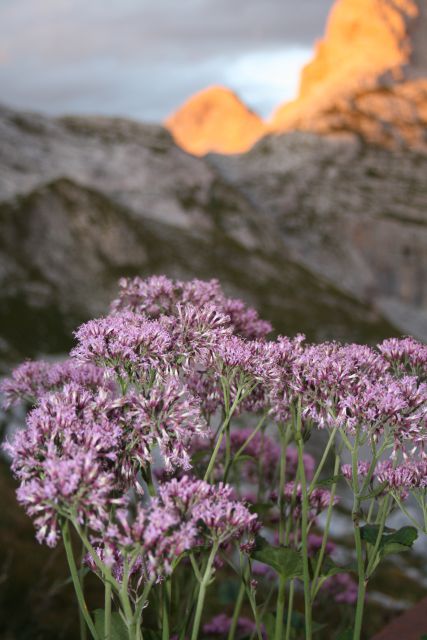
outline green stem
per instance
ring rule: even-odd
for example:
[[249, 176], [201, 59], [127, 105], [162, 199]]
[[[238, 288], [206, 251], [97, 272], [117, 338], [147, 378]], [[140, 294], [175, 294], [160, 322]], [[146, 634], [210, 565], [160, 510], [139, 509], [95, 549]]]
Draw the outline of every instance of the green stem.
[[249, 444], [262, 427], [264, 424], [267, 416], [263, 415], [259, 421], [257, 425], [250, 435], [241, 446], [233, 457], [228, 463], [225, 468], [224, 477], [224, 482], [228, 481], [227, 480], [228, 474], [231, 468], [237, 461], [244, 451]]
[[399, 507], [406, 516], [417, 529], [422, 531], [422, 527], [417, 520], [415, 520], [404, 506], [402, 502], [395, 493], [394, 495], [393, 493], [393, 497]]
[[294, 588], [294, 580], [291, 580], [290, 585], [287, 614], [286, 629], [285, 640], [290, 640], [291, 631], [292, 627], [292, 614], [293, 610]]
[[197, 640], [198, 636], [207, 588], [211, 578], [213, 563], [219, 546], [219, 542], [215, 542], [212, 548], [201, 583], [200, 583], [195, 615], [192, 632], [191, 640]]
[[[278, 424], [281, 449], [278, 494], [279, 520], [279, 544], [283, 546], [285, 538], [285, 530], [283, 502], [283, 495], [286, 478], [286, 451], [290, 437], [290, 428], [285, 430], [284, 425]], [[274, 640], [281, 640], [283, 634], [283, 630], [286, 590], [286, 577], [282, 572], [279, 577], [279, 585], [276, 608], [276, 615], [274, 636]]]
[[359, 431], [357, 429], [354, 446], [352, 452], [352, 461], [353, 499], [353, 505], [352, 514], [357, 561], [358, 579], [358, 594], [355, 615], [353, 634], [353, 640], [360, 640], [363, 620], [364, 605], [366, 590], [363, 549], [360, 528], [360, 499], [358, 479], [358, 463], [359, 441]]
[[140, 632], [142, 613], [147, 599], [153, 585], [153, 581], [149, 581], [145, 586], [142, 595], [138, 599], [136, 603], [135, 610], [135, 619], [136, 623], [137, 631], [139, 631], [139, 636], [136, 636], [142, 639], [142, 632]]
[[368, 563], [365, 574], [366, 576], [366, 581], [369, 579], [378, 563], [377, 555], [381, 542], [382, 534], [383, 536], [386, 521], [389, 514], [389, 507], [390, 497], [388, 494], [384, 499], [384, 500], [381, 506], [380, 511], [378, 515], [378, 521], [379, 527], [375, 543], [371, 553], [369, 554], [369, 558]]
[[68, 521], [64, 521], [61, 526], [63, 541], [67, 559], [78, 602], [81, 612], [94, 640], [100, 640], [91, 617], [86, 604], [81, 586], [77, 568], [74, 557], [71, 540]]
[[136, 614], [135, 616], [131, 606], [128, 592], [129, 578], [129, 562], [127, 557], [125, 556], [124, 560], [122, 584], [119, 595], [125, 617], [129, 635], [129, 640], [136, 640], [137, 621]]
[[[331, 488], [330, 497], [330, 501], [328, 507], [326, 521], [322, 539], [321, 547], [319, 553], [313, 578], [312, 583], [312, 588], [311, 595], [313, 601], [321, 585], [317, 583], [320, 573], [324, 557], [328, 539], [335, 495], [338, 482], [334, 481]], [[333, 473], [334, 477], [337, 476], [339, 468], [340, 460], [339, 454], [336, 453]]]
[[73, 519], [72, 523], [76, 531], [80, 537], [85, 547], [91, 556], [96, 566], [102, 575], [105, 575], [108, 580], [112, 585], [117, 592], [120, 593], [120, 586], [119, 584], [112, 575], [109, 569], [100, 559], [98, 555], [93, 547], [90, 542], [85, 532], [79, 525], [75, 519]]
[[105, 589], [104, 612], [104, 640], [111, 640], [111, 599], [112, 595], [111, 590], [111, 583], [107, 580], [105, 583]]
[[229, 631], [227, 640], [234, 640], [238, 622], [239, 617], [245, 593], [245, 584], [242, 579], [239, 590], [234, 609], [232, 620]]
[[241, 390], [240, 388], [236, 391], [236, 395], [232, 405], [230, 409], [226, 414], [223, 422], [219, 430], [218, 435], [217, 441], [210, 460], [203, 479], [206, 481], [209, 479], [217, 457], [223, 438], [225, 432], [228, 426], [234, 412], [240, 400]]
[[254, 618], [256, 629], [256, 633], [258, 640], [263, 640], [263, 635], [261, 629], [260, 619], [257, 608], [256, 602], [253, 591], [248, 583], [249, 573], [249, 566], [247, 566], [245, 571], [245, 575], [242, 576], [244, 583], [247, 595], [252, 611]]
[[[81, 640], [87, 640], [87, 626], [82, 612], [80, 607], [78, 607], [79, 615], [80, 639]], [[84, 574], [81, 570], [79, 573], [79, 577], [81, 589], [84, 597]], [[86, 551], [84, 546], [82, 543], [82, 548], [80, 558], [80, 567], [83, 567], [83, 562]]]
[[171, 588], [171, 584], [170, 579], [163, 585], [162, 594], [163, 598], [162, 603], [162, 640], [169, 640], [170, 636], [170, 626], [169, 622], [170, 610]]
[[312, 640], [312, 611], [310, 579], [309, 568], [308, 543], [308, 520], [309, 504], [305, 471], [303, 453], [303, 443], [301, 417], [301, 397], [298, 401], [297, 420], [297, 432], [296, 436], [298, 451], [298, 459], [299, 473], [301, 488], [302, 505], [301, 520], [301, 538], [303, 557], [303, 573], [305, 613], [305, 640]]
[[327, 444], [325, 448], [320, 462], [312, 479], [308, 491], [309, 496], [316, 486], [319, 477], [322, 471], [330, 450], [334, 442], [335, 437], [338, 427], [334, 427], [330, 434]]

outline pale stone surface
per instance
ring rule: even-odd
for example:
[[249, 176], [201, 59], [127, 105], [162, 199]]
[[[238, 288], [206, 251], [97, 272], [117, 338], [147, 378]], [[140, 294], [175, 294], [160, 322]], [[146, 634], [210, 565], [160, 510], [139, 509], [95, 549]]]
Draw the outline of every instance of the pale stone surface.
[[283, 252], [343, 290], [374, 306], [400, 327], [402, 331], [427, 339], [427, 163], [427, 155], [405, 149], [390, 151], [380, 147], [368, 146], [359, 140], [344, 137], [334, 139], [310, 133], [295, 132], [263, 138], [248, 153], [237, 156], [208, 156], [209, 160], [233, 186], [250, 199], [262, 219], [263, 241], [272, 251]]
[[117, 293], [117, 279], [123, 275], [162, 273], [181, 278], [219, 278], [231, 295], [242, 297], [261, 310], [281, 332], [292, 334], [302, 330], [315, 340], [330, 338], [359, 340], [378, 339], [393, 332], [393, 327], [369, 306], [343, 293], [289, 258], [288, 252], [271, 252], [263, 239], [264, 220], [261, 213], [241, 191], [222, 178], [219, 171], [204, 160], [189, 155], [175, 145], [170, 135], [162, 128], [114, 118], [76, 118], [54, 119], [0, 107], [0, 372], [6, 361], [69, 348], [72, 332], [79, 322], [107, 311], [109, 301]]

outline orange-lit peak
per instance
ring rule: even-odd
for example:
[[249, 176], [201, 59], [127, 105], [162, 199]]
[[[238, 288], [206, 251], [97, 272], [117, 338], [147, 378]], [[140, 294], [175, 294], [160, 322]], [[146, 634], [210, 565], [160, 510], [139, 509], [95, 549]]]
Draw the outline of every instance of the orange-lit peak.
[[335, 97], [349, 95], [358, 91], [362, 86], [369, 89], [411, 78], [422, 69], [427, 70], [427, 44], [423, 33], [427, 18], [427, 8], [424, 0], [337, 0], [330, 14], [324, 38], [317, 45], [313, 59], [302, 71], [299, 95], [296, 101], [280, 106], [273, 117], [272, 128], [276, 129], [294, 127], [294, 118], [300, 118], [305, 109], [318, 110]]
[[212, 86], [194, 95], [179, 109], [166, 120], [165, 125], [169, 129], [178, 145], [194, 155], [203, 155], [209, 152], [215, 152], [227, 154], [245, 152], [264, 134], [265, 126], [261, 118], [245, 106], [235, 93], [225, 87], [217, 86]]

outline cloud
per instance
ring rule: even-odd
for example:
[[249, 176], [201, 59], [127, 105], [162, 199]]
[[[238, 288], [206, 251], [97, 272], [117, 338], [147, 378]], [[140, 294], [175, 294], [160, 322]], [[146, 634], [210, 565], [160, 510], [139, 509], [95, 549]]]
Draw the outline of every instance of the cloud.
[[[8, 55], [8, 64], [0, 67], [2, 99], [18, 106], [39, 109], [53, 113], [76, 111], [115, 113], [159, 121], [193, 92], [210, 84], [227, 82], [263, 112], [272, 107], [271, 100], [282, 90], [285, 98], [297, 81], [296, 61], [304, 59], [314, 39], [322, 33], [325, 19], [333, 0], [218, 0], [54, 0], [2, 0], [0, 7], [0, 40]], [[249, 75], [253, 64], [253, 81]], [[280, 61], [285, 65], [281, 72]]]

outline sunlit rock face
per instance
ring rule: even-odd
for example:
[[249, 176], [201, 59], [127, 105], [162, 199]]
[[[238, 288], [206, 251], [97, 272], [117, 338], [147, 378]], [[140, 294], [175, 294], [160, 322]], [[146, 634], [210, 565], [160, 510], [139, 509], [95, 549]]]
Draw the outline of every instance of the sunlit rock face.
[[279, 106], [270, 125], [273, 131], [305, 130], [324, 134], [337, 133], [353, 134], [369, 142], [389, 146], [408, 145], [417, 149], [427, 149], [427, 19], [427, 6], [424, 0], [338, 0], [330, 15], [324, 39], [318, 43], [314, 57], [302, 72], [300, 92], [296, 101]]
[[178, 144], [187, 151], [195, 155], [203, 155], [212, 151], [225, 154], [245, 152], [264, 134], [265, 126], [260, 118], [246, 107], [232, 91], [224, 87], [217, 86], [208, 88], [191, 97], [178, 111], [168, 118], [165, 124], [172, 134]]

